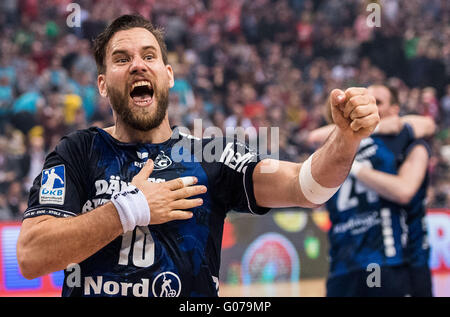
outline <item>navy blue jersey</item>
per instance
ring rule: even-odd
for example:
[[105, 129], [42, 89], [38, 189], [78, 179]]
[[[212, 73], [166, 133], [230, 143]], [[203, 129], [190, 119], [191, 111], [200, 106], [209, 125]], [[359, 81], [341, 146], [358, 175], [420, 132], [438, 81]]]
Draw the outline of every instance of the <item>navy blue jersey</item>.
[[[416, 267], [427, 267], [429, 262], [430, 248], [428, 241], [428, 237], [426, 219], [426, 197], [429, 180], [427, 173], [417, 192], [413, 197], [409, 204], [404, 206], [407, 215], [406, 222], [408, 230], [408, 239], [405, 254], [410, 265]], [[429, 155], [431, 155], [431, 150], [428, 144], [424, 140], [420, 139], [412, 142], [408, 147], [406, 152], [406, 156], [411, 152], [414, 147], [419, 146], [424, 146], [427, 150]]]
[[[356, 271], [366, 271], [369, 264], [376, 263], [382, 266], [390, 266], [401, 265], [405, 263], [403, 246], [405, 242], [406, 222], [401, 206], [380, 197], [376, 192], [354, 177], [349, 175], [339, 190], [326, 204], [332, 224], [328, 234], [330, 243], [330, 278]], [[374, 169], [391, 174], [397, 174], [399, 152], [403, 153], [414, 136], [410, 127], [406, 125], [401, 133], [395, 136], [373, 136], [362, 141], [355, 159], [359, 161], [369, 161]]]
[[[188, 220], [179, 220], [157, 225], [138, 227], [132, 232], [125, 233], [79, 264], [82, 278], [80, 288], [67, 283], [68, 273], [66, 269], [62, 296], [217, 296], [223, 226], [226, 213], [230, 210], [263, 214], [270, 209], [257, 207], [253, 192], [252, 173], [259, 159], [259, 155], [240, 142], [223, 138], [199, 139], [182, 134], [178, 129], [174, 129], [172, 137], [161, 144], [123, 143], [115, 139], [102, 129], [91, 128], [73, 133], [63, 138], [54, 151], [47, 156], [42, 173], [35, 180], [30, 193], [29, 206], [24, 215], [24, 219], [41, 215], [51, 215], [57, 217], [72, 217], [88, 212], [109, 201], [112, 195], [125, 188], [150, 157], [154, 162], [154, 169], [148, 180], [155, 182], [163, 182], [185, 176], [196, 176], [201, 184], [208, 188], [208, 192], [200, 196], [204, 202], [202, 206], [192, 209], [194, 216]], [[203, 157], [206, 151], [214, 156]]]

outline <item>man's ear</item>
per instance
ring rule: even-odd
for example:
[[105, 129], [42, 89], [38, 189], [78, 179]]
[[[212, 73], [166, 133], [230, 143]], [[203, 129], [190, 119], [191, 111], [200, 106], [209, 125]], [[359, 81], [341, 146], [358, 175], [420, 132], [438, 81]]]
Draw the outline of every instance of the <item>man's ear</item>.
[[173, 70], [171, 66], [172, 65], [167, 64], [166, 67], [167, 72], [169, 77], [169, 86], [171, 89], [174, 85], [174, 75]]
[[389, 111], [390, 115], [399, 115], [400, 111], [400, 106], [396, 104], [389, 106]]
[[98, 74], [97, 82], [99, 94], [103, 97], [107, 97], [106, 81], [105, 76], [104, 74], [100, 74], [99, 76]]

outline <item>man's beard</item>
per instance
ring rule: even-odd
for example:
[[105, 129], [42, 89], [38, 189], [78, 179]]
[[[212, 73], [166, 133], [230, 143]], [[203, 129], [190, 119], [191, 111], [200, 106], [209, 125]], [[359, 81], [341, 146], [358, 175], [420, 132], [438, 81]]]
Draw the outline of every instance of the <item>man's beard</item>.
[[154, 84], [153, 86], [154, 92], [153, 101], [157, 100], [155, 112], [151, 114], [154, 103], [149, 107], [144, 108], [134, 107], [140, 111], [133, 112], [129, 104], [129, 97], [130, 97], [128, 89], [126, 91], [124, 95], [118, 89], [111, 87], [107, 87], [107, 92], [111, 104], [118, 117], [126, 124], [132, 128], [139, 131], [149, 131], [159, 126], [164, 119], [167, 111], [169, 101], [168, 97], [169, 93], [169, 89], [159, 89]]

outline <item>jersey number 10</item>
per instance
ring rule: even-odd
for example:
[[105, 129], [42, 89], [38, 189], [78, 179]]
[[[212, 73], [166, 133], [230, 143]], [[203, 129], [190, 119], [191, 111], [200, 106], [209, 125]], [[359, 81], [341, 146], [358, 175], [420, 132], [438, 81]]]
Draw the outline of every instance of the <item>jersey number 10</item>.
[[[135, 231], [130, 231], [126, 233], [122, 236], [122, 243], [119, 258], [118, 265], [128, 265], [129, 261], [129, 254], [133, 245], [132, 256], [132, 262], [134, 266], [139, 267], [148, 267], [154, 263], [155, 253], [155, 246], [154, 241], [148, 227], [136, 227]], [[133, 239], [133, 236], [135, 236], [134, 243], [132, 243]]]

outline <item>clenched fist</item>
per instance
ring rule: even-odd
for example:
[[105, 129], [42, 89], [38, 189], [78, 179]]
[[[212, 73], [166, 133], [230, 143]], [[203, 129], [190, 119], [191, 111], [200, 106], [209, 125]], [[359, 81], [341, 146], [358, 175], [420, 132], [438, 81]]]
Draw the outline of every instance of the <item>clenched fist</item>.
[[366, 88], [354, 87], [347, 89], [345, 92], [335, 88], [331, 93], [329, 99], [329, 104], [333, 120], [337, 127], [345, 134], [358, 139], [362, 139], [369, 136], [377, 126], [380, 120], [375, 98], [370, 94]]

